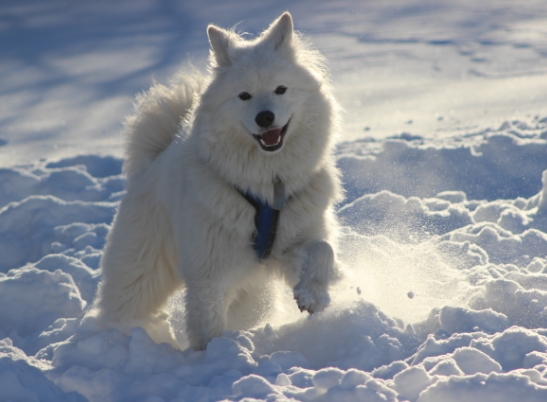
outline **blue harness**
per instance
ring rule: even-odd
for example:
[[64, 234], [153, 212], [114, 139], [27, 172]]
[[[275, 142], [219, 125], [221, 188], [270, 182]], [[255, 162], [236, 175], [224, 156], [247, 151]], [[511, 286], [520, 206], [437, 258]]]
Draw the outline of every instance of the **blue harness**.
[[272, 206], [247, 190], [247, 192], [240, 191], [241, 195], [255, 208], [255, 231], [253, 235], [253, 248], [259, 260], [262, 261], [269, 257], [272, 250], [276, 235], [280, 213], [286, 202], [283, 183], [279, 180], [274, 183], [274, 202]]

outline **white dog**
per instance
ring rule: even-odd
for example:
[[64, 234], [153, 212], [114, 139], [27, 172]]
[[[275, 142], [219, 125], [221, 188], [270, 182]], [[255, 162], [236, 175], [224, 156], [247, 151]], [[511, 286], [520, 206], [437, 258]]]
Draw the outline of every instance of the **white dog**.
[[337, 105], [332, 95], [321, 55], [310, 49], [294, 31], [291, 15], [285, 12], [258, 39], [246, 40], [235, 33], [210, 25], [207, 30], [211, 46], [210, 78], [206, 79], [195, 73], [180, 76], [169, 88], [157, 84], [138, 98], [135, 115], [126, 119], [127, 157], [124, 168], [127, 175], [127, 193], [121, 203], [105, 248], [102, 263], [102, 279], [96, 303], [100, 319], [126, 330], [137, 325], [144, 327], [155, 341], [175, 341], [165, 337], [157, 326], [167, 325], [162, 307], [170, 295], [181, 286], [186, 286], [185, 303], [188, 337], [193, 348], [203, 349], [212, 338], [221, 335], [226, 328], [243, 329], [254, 324], [262, 309], [268, 308], [268, 284], [273, 275], [281, 275], [294, 290], [294, 297], [301, 311], [320, 312], [329, 304], [328, 286], [336, 270], [334, 246], [337, 229], [332, 206], [342, 198], [339, 176], [332, 153], [337, 122]]

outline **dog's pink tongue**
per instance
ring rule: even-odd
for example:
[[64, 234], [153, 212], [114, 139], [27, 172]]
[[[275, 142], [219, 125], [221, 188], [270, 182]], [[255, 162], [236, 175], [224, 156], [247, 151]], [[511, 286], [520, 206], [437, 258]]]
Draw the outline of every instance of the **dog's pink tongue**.
[[268, 146], [271, 146], [276, 145], [279, 143], [281, 134], [281, 129], [274, 129], [265, 132], [261, 134], [261, 138], [264, 144]]

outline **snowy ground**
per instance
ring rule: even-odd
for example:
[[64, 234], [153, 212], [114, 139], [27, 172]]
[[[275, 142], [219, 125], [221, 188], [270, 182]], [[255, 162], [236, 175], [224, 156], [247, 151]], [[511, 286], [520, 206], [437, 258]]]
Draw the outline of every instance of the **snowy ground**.
[[[190, 5], [182, 2], [131, 2], [4, 1], [0, 7], [0, 36], [3, 52], [0, 67], [0, 222], [0, 401], [178, 401], [253, 400], [357, 401], [547, 401], [547, 172], [547, 8], [540, 2], [415, 1], [357, 2], [278, 2], [270, 6], [258, 3], [206, 1]], [[196, 66], [203, 67], [207, 51], [205, 27], [210, 21], [228, 27], [241, 20], [241, 30], [259, 31], [284, 9], [292, 11], [298, 29], [305, 31], [330, 60], [337, 92], [346, 110], [345, 140], [337, 150], [348, 198], [337, 210], [344, 227], [341, 253], [346, 275], [333, 289], [333, 303], [326, 312], [304, 319], [285, 290], [280, 289], [280, 300], [268, 322], [253, 331], [228, 332], [211, 342], [204, 353], [156, 345], [138, 327], [128, 336], [115, 331], [101, 331], [92, 318], [82, 318], [100, 280], [100, 253], [124, 187], [119, 131], [121, 117], [130, 111], [132, 94], [148, 86], [152, 77], [163, 80], [190, 56]], [[170, 303], [174, 327], [183, 349], [186, 344], [178, 294]]]

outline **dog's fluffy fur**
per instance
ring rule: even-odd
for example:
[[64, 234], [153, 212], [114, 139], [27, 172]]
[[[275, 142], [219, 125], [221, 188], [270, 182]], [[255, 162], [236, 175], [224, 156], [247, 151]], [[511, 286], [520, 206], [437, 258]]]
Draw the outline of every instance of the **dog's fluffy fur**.
[[[209, 79], [195, 73], [181, 75], [168, 87], [157, 84], [137, 98], [135, 115], [126, 119], [127, 147], [125, 170], [127, 177], [127, 193], [121, 203], [103, 254], [101, 282], [96, 303], [100, 319], [126, 330], [137, 325], [144, 327], [155, 341], [176, 342], [165, 335], [166, 315], [161, 309], [170, 295], [181, 286], [186, 287], [185, 301], [188, 337], [192, 348], [203, 349], [213, 337], [220, 336], [225, 329], [250, 327], [268, 306], [268, 284], [273, 275], [281, 275], [293, 289], [297, 305], [310, 313], [322, 311], [329, 302], [328, 287], [336, 269], [335, 252], [336, 225], [332, 207], [341, 197], [339, 177], [332, 154], [337, 123], [337, 105], [332, 95], [321, 55], [310, 49], [294, 31], [290, 13], [283, 13], [258, 39], [246, 40], [235, 33], [210, 25], [208, 31], [211, 48]], [[274, 196], [273, 183], [278, 179], [285, 184], [287, 204], [280, 214], [278, 231], [270, 257], [260, 262], [252, 246], [255, 210], [239, 191], [249, 191], [271, 204]], [[287, 125], [285, 135], [260, 143], [258, 136], [269, 130], [278, 130]], [[257, 113], [267, 110], [275, 116], [272, 122], [257, 124]]]

